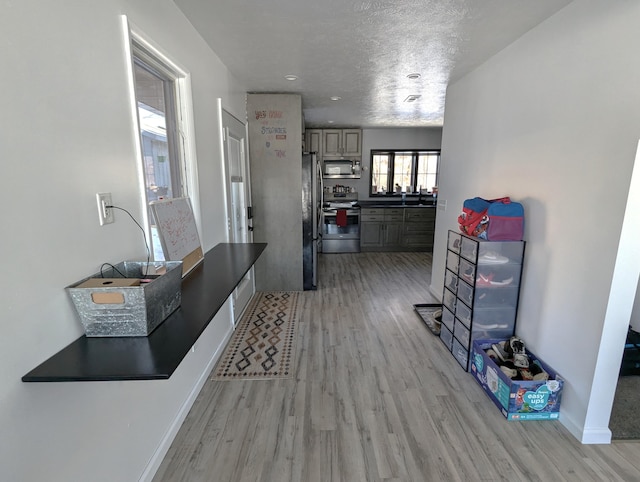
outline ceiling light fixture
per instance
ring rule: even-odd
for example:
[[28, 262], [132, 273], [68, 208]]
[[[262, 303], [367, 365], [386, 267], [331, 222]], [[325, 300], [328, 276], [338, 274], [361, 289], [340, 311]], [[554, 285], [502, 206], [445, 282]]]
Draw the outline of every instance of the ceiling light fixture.
[[342, 99], [340, 96], [332, 96], [331, 98], [330, 96], [330, 100], [334, 101], [338, 101]]
[[412, 74], [408, 74], [407, 77], [408, 78], [412, 80], [415, 80], [420, 78], [421, 76], [421, 74], [417, 73], [410, 73]]
[[294, 81], [298, 79], [299, 78], [295, 75], [290, 74], [286, 75], [285, 74], [284, 78], [289, 81]]
[[421, 96], [422, 95], [413, 94], [415, 95], [410, 95], [403, 101], [406, 102], [414, 102], [418, 100]]

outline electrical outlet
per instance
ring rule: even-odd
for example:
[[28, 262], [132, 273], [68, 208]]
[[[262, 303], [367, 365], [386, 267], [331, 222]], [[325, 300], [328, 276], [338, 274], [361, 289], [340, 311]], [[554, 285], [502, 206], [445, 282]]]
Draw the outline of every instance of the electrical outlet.
[[114, 221], [114, 216], [113, 209], [107, 206], [112, 206], [112, 200], [111, 193], [98, 193], [96, 194], [99, 217], [99, 221], [101, 226], [115, 222]]

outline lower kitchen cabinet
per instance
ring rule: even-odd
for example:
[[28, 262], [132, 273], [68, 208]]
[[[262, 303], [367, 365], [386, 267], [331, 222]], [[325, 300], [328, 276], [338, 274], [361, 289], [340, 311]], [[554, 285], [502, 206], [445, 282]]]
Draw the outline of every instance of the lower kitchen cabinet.
[[433, 248], [433, 244], [435, 228], [435, 209], [425, 208], [405, 208], [402, 241], [403, 246], [410, 248], [420, 248], [431, 251]]
[[435, 209], [429, 208], [381, 207], [371, 208], [363, 207], [361, 211], [361, 230], [360, 235], [361, 251], [430, 251], [433, 247], [433, 241], [435, 221]]
[[400, 246], [403, 223], [403, 208], [361, 208], [361, 231], [360, 236], [361, 248], [369, 251], [396, 250]]

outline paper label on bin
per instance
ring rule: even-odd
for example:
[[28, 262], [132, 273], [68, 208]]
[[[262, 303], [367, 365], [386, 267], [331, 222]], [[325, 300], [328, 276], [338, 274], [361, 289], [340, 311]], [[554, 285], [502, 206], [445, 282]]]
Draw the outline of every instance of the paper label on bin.
[[91, 294], [92, 301], [96, 304], [124, 304], [125, 302], [124, 294], [120, 292], [95, 292]]
[[541, 410], [547, 406], [549, 400], [549, 396], [551, 392], [547, 386], [548, 385], [541, 385], [535, 392], [529, 391], [526, 392], [523, 397], [524, 403], [528, 405], [531, 409], [536, 410]]

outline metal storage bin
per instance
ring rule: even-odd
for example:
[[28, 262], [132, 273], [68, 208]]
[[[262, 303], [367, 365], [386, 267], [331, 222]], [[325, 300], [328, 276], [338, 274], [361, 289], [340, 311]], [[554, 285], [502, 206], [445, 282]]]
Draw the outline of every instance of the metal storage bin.
[[147, 336], [181, 305], [182, 261], [172, 261], [152, 264], [148, 269], [146, 262], [125, 261], [73, 284], [66, 288], [80, 317], [87, 337], [124, 337]]

